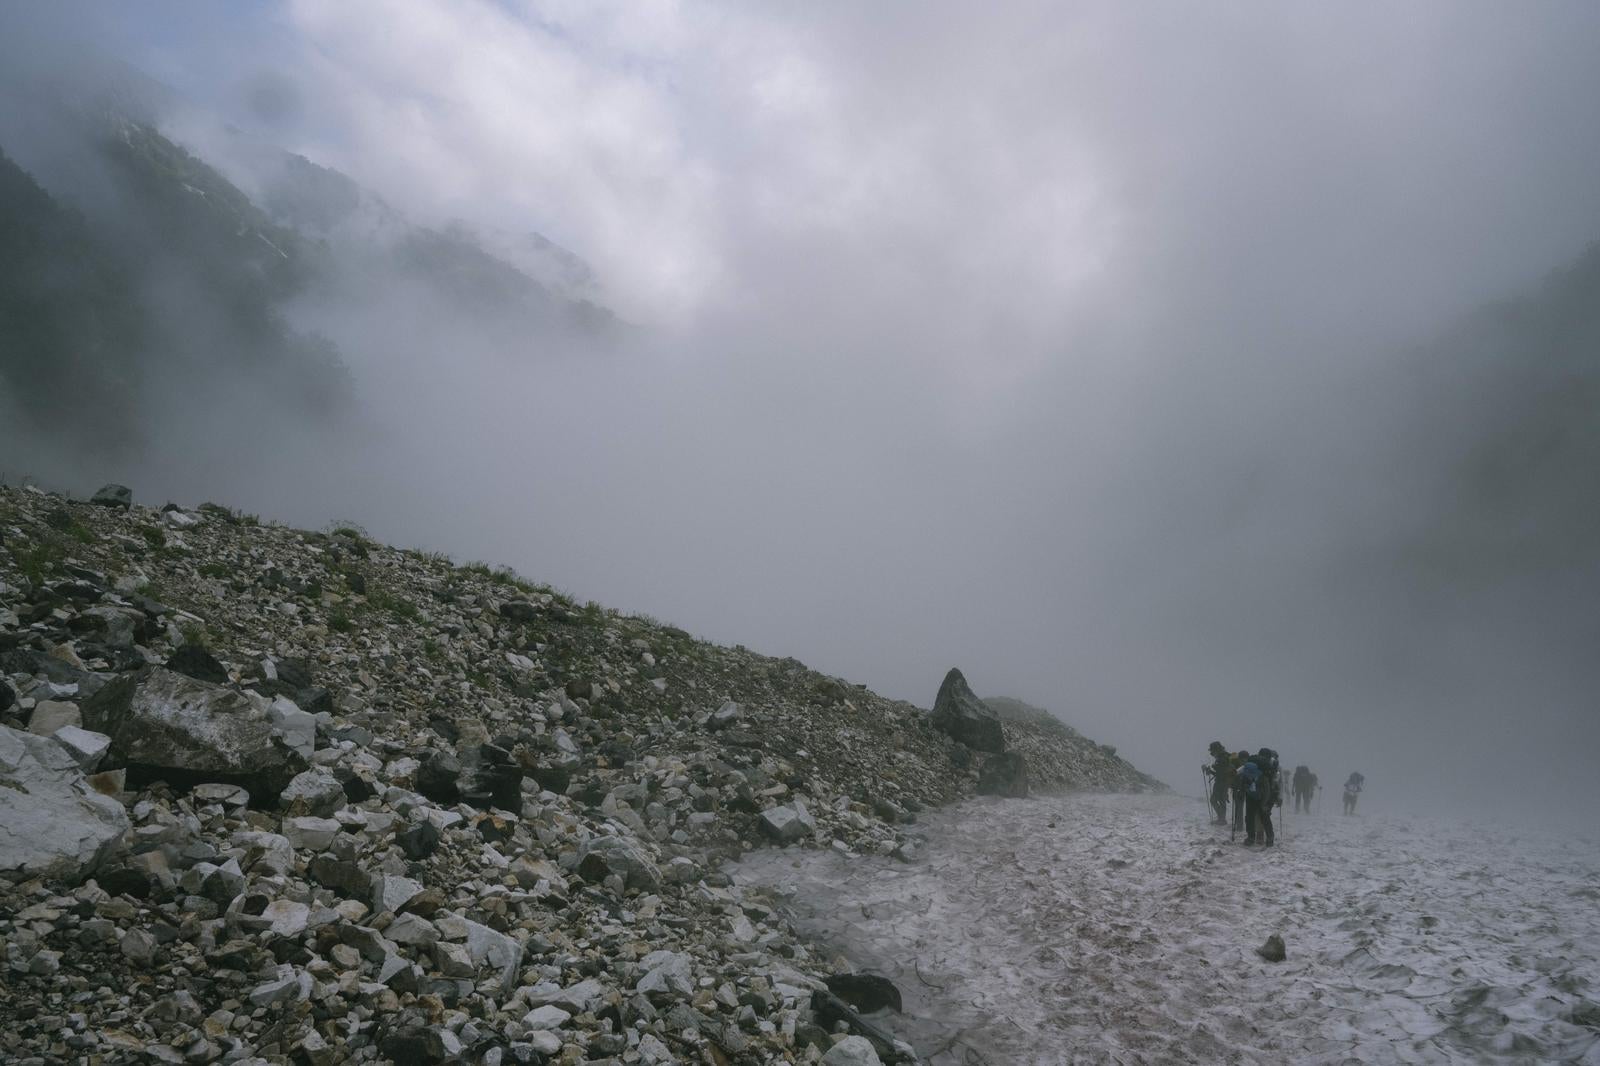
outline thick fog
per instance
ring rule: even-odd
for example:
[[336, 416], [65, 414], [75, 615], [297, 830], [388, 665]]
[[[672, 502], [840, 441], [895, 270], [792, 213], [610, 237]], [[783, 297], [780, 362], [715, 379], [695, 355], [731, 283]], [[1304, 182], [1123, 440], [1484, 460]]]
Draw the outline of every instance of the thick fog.
[[[218, 500], [297, 524], [357, 520], [381, 539], [504, 563], [575, 594], [807, 664], [927, 706], [948, 666], [960, 665], [979, 692], [1044, 705], [1178, 788], [1196, 791], [1207, 742], [1273, 747], [1335, 788], [1352, 769], [1367, 775], [1366, 806], [1580, 821], [1597, 817], [1600, 543], [1547, 558], [1562, 529], [1461, 550], [1454, 533], [1528, 524], [1468, 499], [1452, 457], [1498, 425], [1493, 389], [1473, 403], [1435, 403], [1435, 382], [1453, 375], [1449, 339], [1484, 305], [1532, 291], [1600, 235], [1600, 8], [1585, 3], [1356, 5], [582, 4], [423, 2], [85, 6], [51, 18], [19, 4], [0, 13], [0, 41], [86, 77], [121, 60], [172, 91], [162, 128], [256, 196], [255, 145], [277, 146], [342, 172], [408, 217], [497, 239], [537, 231], [590, 264], [595, 299], [627, 324], [604, 338], [564, 328], [515, 344], [505, 325], [412, 298], [380, 270], [296, 301], [294, 324], [337, 341], [352, 376], [353, 409], [333, 426], [245, 391], [175, 389], [146, 445], [86, 459], [9, 424], [0, 468], [82, 491], [125, 479], [143, 502]], [[13, 121], [0, 148], [22, 163], [45, 158], [44, 133]], [[1561, 498], [1592, 498], [1593, 470], [1572, 469]]]

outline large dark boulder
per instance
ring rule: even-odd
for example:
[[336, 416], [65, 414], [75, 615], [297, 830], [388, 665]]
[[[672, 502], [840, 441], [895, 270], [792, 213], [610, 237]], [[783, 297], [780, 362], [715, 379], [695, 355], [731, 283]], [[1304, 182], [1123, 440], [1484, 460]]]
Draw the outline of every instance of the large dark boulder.
[[978, 795], [991, 795], [1012, 798], [1026, 798], [1029, 793], [1028, 775], [1025, 762], [1020, 752], [1013, 751], [988, 755], [985, 759], [979, 774], [977, 789]]
[[186, 642], [176, 649], [165, 664], [168, 669], [193, 679], [212, 684], [226, 684], [229, 679], [227, 671], [220, 661], [203, 646]]
[[256, 799], [276, 798], [307, 762], [283, 722], [259, 701], [233, 688], [203, 682], [165, 668], [156, 667], [112, 680], [81, 705], [84, 727], [110, 736], [112, 744], [104, 765], [128, 770], [129, 784], [158, 779], [179, 786], [218, 782], [241, 785]]
[[133, 498], [131, 489], [120, 484], [110, 483], [99, 489], [90, 499], [92, 504], [125, 510], [131, 509]]
[[899, 1012], [903, 1010], [901, 993], [894, 983], [881, 975], [865, 973], [846, 973], [824, 977], [828, 990], [859, 1012], [870, 1013], [887, 1008]]
[[933, 726], [957, 741], [977, 751], [998, 753], [1005, 750], [1005, 742], [1001, 722], [998, 716], [973, 693], [959, 670], [952, 668], [946, 676], [939, 690], [931, 716]]

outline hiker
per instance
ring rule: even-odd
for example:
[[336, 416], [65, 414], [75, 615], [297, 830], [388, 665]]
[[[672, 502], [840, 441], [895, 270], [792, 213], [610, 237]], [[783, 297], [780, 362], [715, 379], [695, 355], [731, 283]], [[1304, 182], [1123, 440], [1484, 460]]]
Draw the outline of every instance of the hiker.
[[1271, 816], [1273, 806], [1282, 803], [1276, 752], [1264, 747], [1257, 754], [1248, 757], [1241, 768], [1240, 773], [1245, 782], [1246, 826], [1245, 844], [1252, 845], [1259, 842], [1266, 847], [1274, 847], [1275, 837]]
[[1232, 775], [1231, 795], [1233, 806], [1233, 816], [1232, 831], [1237, 832], [1245, 831], [1246, 796], [1245, 784], [1240, 775], [1241, 768], [1249, 758], [1249, 751], [1241, 750], [1229, 758]]
[[1213, 817], [1213, 825], [1227, 825], [1227, 813], [1228, 795], [1232, 786], [1234, 770], [1230, 754], [1219, 741], [1212, 741], [1208, 749], [1213, 761], [1203, 767], [1203, 773], [1210, 783], [1209, 796]]
[[1345, 815], [1353, 814], [1359, 795], [1363, 791], [1364, 776], [1357, 772], [1352, 772], [1344, 785], [1344, 799], [1343, 803]]
[[1292, 779], [1292, 788], [1294, 800], [1295, 813], [1310, 813], [1312, 802], [1317, 786], [1317, 777], [1306, 765], [1302, 764], [1295, 768]]

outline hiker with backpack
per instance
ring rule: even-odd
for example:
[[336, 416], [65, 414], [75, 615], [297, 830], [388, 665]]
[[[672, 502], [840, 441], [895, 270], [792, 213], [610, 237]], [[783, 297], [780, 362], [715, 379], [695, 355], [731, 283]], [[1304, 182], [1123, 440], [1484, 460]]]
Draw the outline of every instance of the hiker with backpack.
[[1212, 741], [1208, 749], [1212, 757], [1212, 762], [1203, 766], [1203, 772], [1209, 783], [1209, 797], [1213, 818], [1213, 824], [1226, 826], [1228, 797], [1233, 781], [1234, 770], [1230, 755], [1220, 742]]
[[1276, 752], [1264, 747], [1257, 753], [1247, 758], [1241, 767], [1240, 774], [1244, 782], [1246, 814], [1246, 845], [1260, 843], [1265, 847], [1275, 846], [1275, 836], [1272, 821], [1272, 807], [1281, 804], [1281, 792]]
[[1352, 772], [1344, 785], [1344, 815], [1353, 815], [1359, 795], [1363, 791], [1364, 776], [1357, 772]]
[[1312, 803], [1317, 787], [1317, 777], [1306, 765], [1302, 764], [1295, 768], [1292, 779], [1292, 786], [1295, 813], [1310, 813]]

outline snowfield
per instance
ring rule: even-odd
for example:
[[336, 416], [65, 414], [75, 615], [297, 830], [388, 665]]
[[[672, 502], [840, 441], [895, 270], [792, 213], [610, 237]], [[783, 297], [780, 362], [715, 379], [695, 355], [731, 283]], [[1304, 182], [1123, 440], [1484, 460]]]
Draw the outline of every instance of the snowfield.
[[[1593, 841], [1519, 836], [1510, 830], [1373, 812], [1343, 817], [1331, 789], [1322, 814], [1292, 816], [1273, 850], [1229, 845], [1227, 828], [1212, 827], [1198, 798], [1090, 795], [1017, 801], [974, 801], [927, 817], [924, 857], [911, 864], [824, 852], [762, 851], [735, 869], [740, 882], [769, 885], [784, 895], [797, 923], [857, 967], [890, 975], [904, 993], [906, 1013], [876, 1019], [909, 1039], [929, 1063], [1381, 1063], [1600, 1062], [1600, 848]], [[1273, 932], [1285, 938], [1287, 961], [1269, 964], [1254, 951]]]

